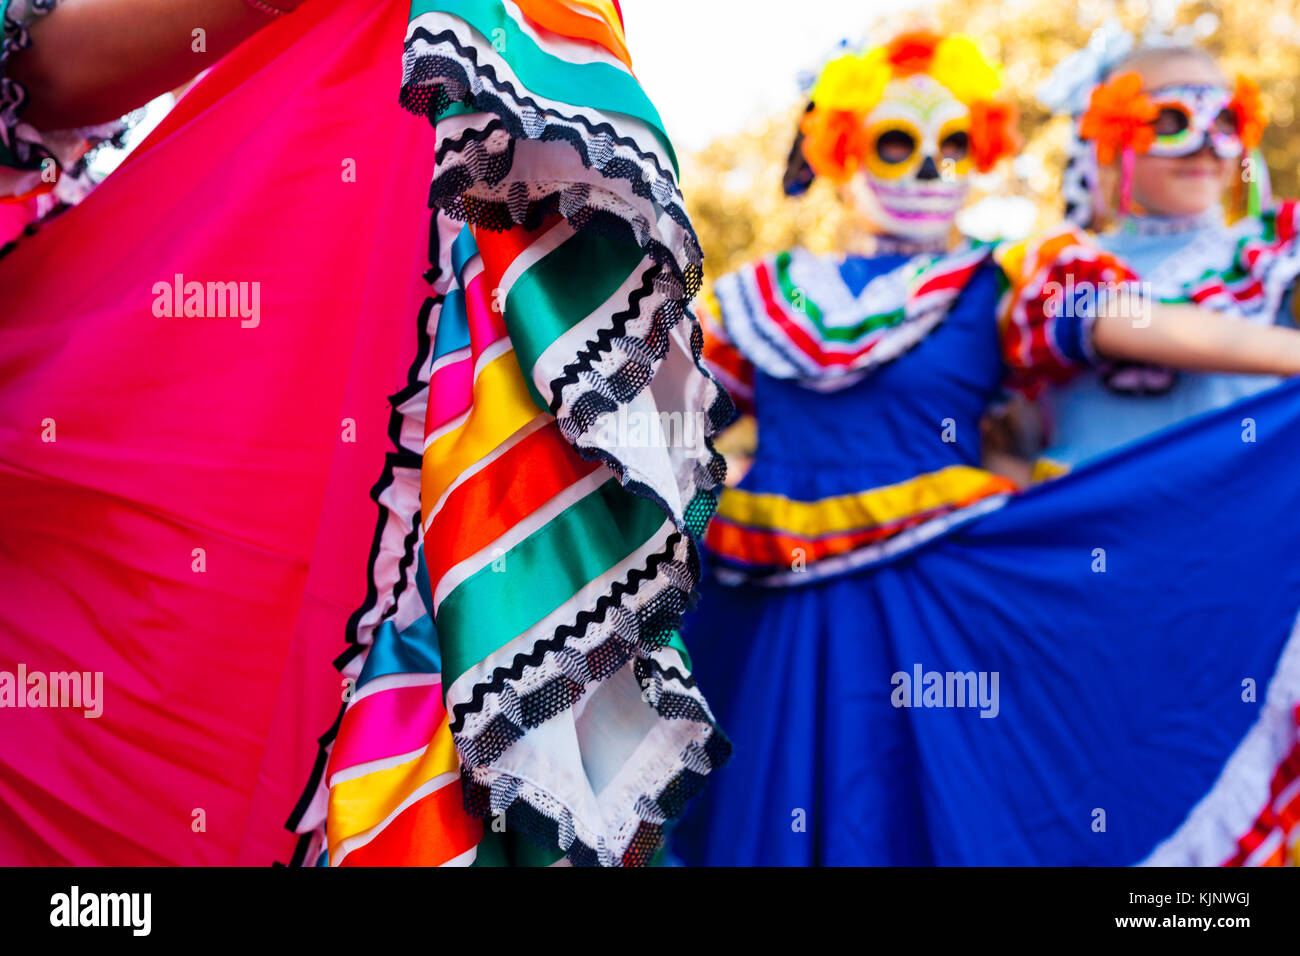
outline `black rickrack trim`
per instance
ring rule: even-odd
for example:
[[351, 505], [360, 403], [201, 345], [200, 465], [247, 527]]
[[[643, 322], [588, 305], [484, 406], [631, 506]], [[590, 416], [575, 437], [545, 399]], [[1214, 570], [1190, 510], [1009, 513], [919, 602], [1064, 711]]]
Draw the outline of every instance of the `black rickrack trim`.
[[[689, 244], [687, 260], [683, 265], [669, 248], [652, 235], [637, 239], [628, 220], [608, 210], [585, 203], [578, 209], [563, 209], [562, 204], [576, 196], [586, 197], [598, 187], [585, 183], [572, 183], [538, 198], [528, 200], [526, 184], [517, 182], [506, 199], [496, 200], [465, 196], [478, 180], [463, 164], [441, 174], [430, 189], [429, 207], [440, 209], [450, 217], [492, 231], [504, 231], [519, 225], [534, 232], [551, 217], [560, 214], [579, 231], [590, 229], [620, 239], [629, 232], [651, 259], [671, 270], [683, 284], [685, 301], [694, 298], [703, 283], [702, 253], [694, 232], [684, 234]], [[491, 119], [481, 131], [486, 136], [506, 128], [498, 119]], [[512, 156], [514, 139], [502, 156]]]
[[[493, 66], [480, 64], [476, 47], [463, 45], [451, 30], [435, 35], [420, 27], [406, 40], [405, 80], [399, 102], [405, 108], [434, 122], [454, 101], [445, 89], [420, 85], [434, 78], [449, 80], [462, 101], [475, 110], [494, 114], [486, 129], [468, 131], [439, 147], [438, 159], [503, 129], [511, 138], [501, 162], [487, 172], [487, 183], [500, 183], [513, 163], [513, 142], [518, 139], [563, 140], [573, 147], [585, 165], [627, 182], [633, 193], [664, 208], [684, 229], [694, 255], [683, 265], [669, 248], [650, 235], [637, 241], [651, 259], [672, 272], [682, 283], [683, 297], [665, 303], [655, 317], [652, 334], [664, 342], [656, 354], [660, 356], [667, 350], [667, 334], [686, 313], [685, 304], [697, 294], [704, 278], [698, 240], [688, 217], [678, 204], [660, 205], [637, 165], [618, 161], [595, 164], [587, 140], [575, 131], [547, 125], [540, 135], [530, 135], [510, 103], [525, 105], [540, 115], [582, 125], [591, 137], [604, 136], [618, 145], [629, 147], [652, 165], [665, 182], [672, 182], [654, 155], [644, 153], [633, 140], [618, 136], [610, 124], [593, 124], [583, 116], [569, 117], [543, 106], [498, 77]], [[465, 198], [472, 185], [471, 171], [459, 164], [433, 181], [429, 205], [453, 218], [496, 232], [513, 227], [519, 220], [517, 203]], [[584, 410], [582, 421], [560, 423], [566, 437], [585, 460], [602, 460], [629, 490], [653, 500], [669, 515], [673, 511], [656, 491], [643, 483], [626, 481], [626, 468], [608, 452], [576, 445], [576, 439], [589, 428], [596, 415], [618, 407], [606, 397], [590, 391], [570, 405]], [[562, 209], [560, 192], [527, 202], [522, 225], [534, 230], [548, 217], [561, 212], [576, 230], [592, 229], [621, 238], [636, 234], [629, 222], [605, 209]], [[551, 413], [558, 409], [562, 387], [589, 373], [598, 355], [612, 350], [615, 333], [602, 331], [584, 354], [567, 366], [553, 384]], [[717, 395], [707, 414], [716, 432], [737, 417], [733, 402], [702, 363], [702, 335], [693, 321], [692, 343], [696, 368], [715, 384]], [[725, 476], [725, 461], [706, 436], [709, 458], [699, 474], [707, 487], [722, 488]], [[433, 53], [411, 54], [416, 38], [431, 43], [450, 43], [462, 60]], [[647, 385], [628, 375], [624, 385], [617, 374], [606, 382], [628, 400]], [[473, 64], [476, 76], [490, 81], [499, 92], [471, 93], [471, 77], [465, 63]], [[639, 313], [631, 308], [615, 318], [620, 334]]]
[[[469, 700], [452, 706], [450, 728], [465, 764], [478, 767], [495, 759], [534, 727], [574, 706], [587, 686], [562, 672], [517, 700], [521, 725], [499, 712], [469, 742], [460, 737], [468, 715], [483, 711], [489, 697], [497, 696], [532, 667], [542, 666], [548, 653], [559, 651], [597, 624], [645, 581], [657, 579], [660, 567], [671, 562], [682, 534], [673, 534], [666, 548], [600, 598], [596, 607], [514, 657], [510, 665], [495, 669], [488, 681], [475, 684]], [[687, 589], [670, 586], [654, 599], [654, 609], [635, 618], [636, 636], [614, 635], [584, 654], [591, 682], [608, 677], [636, 656], [639, 646], [662, 647], [673, 631], [680, 630], [685, 612], [694, 605], [701, 569], [697, 543], [717, 505], [718, 490], [725, 484], [726, 462], [714, 447], [710, 436], [734, 420], [737, 411], [730, 397], [703, 365], [703, 332], [692, 318], [691, 347], [695, 368], [715, 385], [715, 397], [707, 412], [711, 430], [705, 437], [708, 455], [694, 476], [699, 489], [684, 511]], [[629, 363], [604, 379], [619, 402], [591, 388], [569, 406], [586, 412], [561, 431], [581, 458], [605, 463], [628, 492], [651, 500], [669, 517], [673, 511], [655, 487], [628, 479], [626, 467], [612, 452], [574, 442], [601, 415], [632, 399], [649, 384], [650, 376], [622, 373]], [[628, 308], [618, 313], [552, 382], [551, 413], [560, 410], [563, 386], [585, 381], [602, 355], [612, 352], [618, 339], [625, 339], [628, 324], [640, 318], [640, 304], [653, 293], [655, 280], [667, 269], [684, 279], [676, 261], [660, 243], [664, 255], [644, 272], [642, 285], [630, 296]], [[656, 707], [662, 718], [695, 720], [710, 727], [708, 751], [716, 768], [730, 755], [730, 743], [700, 702], [681, 694], [663, 693]], [[542, 846], [559, 847], [559, 823], [517, 796], [506, 812], [507, 825]], [[675, 819], [703, 785], [704, 775], [684, 768], [658, 798], [666, 819]], [[684, 300], [665, 301], [653, 318], [649, 350], [657, 361], [668, 351], [670, 331], [687, 316]], [[647, 862], [663, 843], [663, 827], [643, 820], [622, 861], [629, 865]], [[634, 232], [626, 221], [605, 210], [594, 210], [581, 221], [568, 220], [577, 228], [597, 229], [624, 239]], [[489, 791], [462, 769], [466, 812], [487, 818]], [[513, 224], [513, 219], [482, 222], [479, 218], [490, 203], [450, 205], [475, 225], [500, 229]], [[595, 849], [575, 839], [566, 855], [576, 865], [595, 865], [600, 861]], [[532, 210], [540, 216], [559, 212], [558, 194]], [[641, 681], [643, 666], [654, 663], [641, 656], [635, 666]], [[450, 204], [434, 206], [447, 213]]]
[[[585, 611], [571, 626], [557, 630], [554, 637], [537, 642], [528, 654], [517, 654], [509, 667], [496, 668], [488, 682], [475, 685], [471, 698], [452, 707], [450, 731], [459, 736], [467, 715], [482, 711], [488, 695], [500, 694], [508, 680], [520, 680], [527, 666], [541, 666], [547, 652], [560, 649], [566, 638], [578, 638], [593, 624], [604, 620], [608, 607], [620, 604], [624, 594], [635, 593], [643, 579], [656, 576], [658, 566], [670, 561], [681, 535], [673, 534], [666, 549], [653, 556], [645, 569], [636, 570], [599, 601], [594, 613]], [[717, 490], [725, 483], [726, 463], [706, 434], [707, 459], [697, 466], [696, 484], [699, 489], [682, 516], [687, 534], [687, 573], [691, 581], [690, 589], [680, 589], [671, 616], [653, 622], [652, 632], [660, 634], [680, 628], [685, 611], [691, 608], [701, 572], [696, 541], [700, 538], [717, 505]], [[612, 471], [626, 490], [652, 501], [668, 516], [673, 512], [657, 490], [645, 483], [627, 480], [627, 469], [615, 455], [604, 449], [573, 444], [575, 436], [585, 433], [598, 416], [624, 405], [648, 385], [648, 379], [631, 388], [619, 386], [620, 370], [607, 380], [619, 401], [592, 389], [572, 404], [585, 410], [577, 428], [561, 428], [581, 458], [602, 463]], [[584, 382], [602, 353], [611, 351], [616, 340], [625, 337], [627, 324], [640, 316], [639, 304], [652, 293], [659, 266], [650, 266], [640, 287], [630, 296], [628, 308], [618, 313], [552, 382], [552, 413], [559, 409], [562, 384]], [[583, 686], [559, 675], [519, 701], [526, 726], [532, 727], [574, 705], [583, 692]], [[463, 753], [473, 753], [479, 763], [494, 759], [526, 732], [499, 714], [472, 742], [456, 741]], [[702, 364], [703, 334], [697, 322], [692, 322], [691, 346], [696, 368], [716, 385], [715, 399], [706, 414], [715, 433], [735, 418], [736, 411], [729, 394], [714, 381]], [[660, 319], [661, 309], [653, 331], [660, 343], [649, 347], [658, 359], [667, 351], [670, 325]], [[645, 641], [627, 636], [619, 641], [627, 649], [605, 676], [633, 657], [635, 647]], [[600, 646], [615, 653], [610, 640]], [[635, 384], [640, 375], [625, 377]]]
[[[652, 294], [654, 279], [666, 269], [682, 284], [683, 296], [667, 300], [654, 315], [649, 340], [640, 338], [657, 361], [668, 351], [670, 331], [688, 315], [685, 304], [697, 293], [702, 281], [702, 266], [694, 261], [682, 265], [672, 251], [651, 236], [639, 238], [628, 221], [605, 209], [562, 209], [559, 192], [530, 202], [523, 226], [534, 230], [548, 217], [561, 213], [576, 230], [594, 230], [621, 241], [632, 237], [655, 263], [646, 273], [641, 287], [632, 294], [628, 308], [618, 313], [551, 383], [552, 396], [549, 410], [554, 414], [560, 409], [563, 388], [598, 374], [593, 367], [602, 355], [612, 352], [618, 339], [627, 339], [627, 324], [640, 318], [639, 303]], [[636, 397], [649, 383], [649, 377], [631, 372], [628, 362], [611, 376], [601, 376], [618, 401], [592, 388], [569, 404], [571, 414], [559, 422], [563, 434], [582, 459], [604, 463], [628, 491], [651, 500], [670, 516], [673, 510], [653, 486], [628, 479], [626, 466], [607, 450], [576, 444], [599, 416]], [[446, 183], [455, 185], [455, 196], [436, 182], [430, 194], [430, 207], [481, 228], [498, 231], [513, 227], [517, 221], [508, 202], [466, 201], [463, 194], [473, 186], [468, 169], [460, 166], [443, 176]], [[705, 435], [708, 456], [697, 469], [698, 492], [687, 510], [707, 517], [688, 522], [688, 568], [694, 582], [699, 583], [699, 560], [696, 541], [716, 506], [717, 492], [725, 483], [726, 460], [713, 446], [711, 435]], [[703, 363], [703, 334], [692, 318], [692, 356], [698, 371], [715, 385], [715, 398], [706, 413], [714, 434], [736, 418], [736, 409], [728, 393], [719, 385]], [[403, 93], [403, 106], [434, 119], [451, 103], [443, 92], [441, 104], [432, 97], [420, 104], [409, 86]], [[470, 83], [462, 65], [449, 58], [427, 55], [422, 59], [444, 65], [466, 91]], [[475, 699], [453, 709], [453, 734], [464, 723], [455, 716], [476, 712], [484, 706], [476, 690]], [[498, 115], [481, 135], [503, 128], [515, 138], [527, 135], [516, 117], [514, 130]], [[637, 176], [633, 191], [650, 199], [648, 186]], [[587, 150], [574, 145], [585, 164], [591, 165]], [[471, 104], [476, 109], [494, 109], [479, 98]], [[509, 172], [506, 164], [498, 172], [498, 181]], [[687, 220], [688, 237], [695, 243], [695, 235]], [[603, 130], [582, 120], [595, 133]], [[693, 602], [693, 593], [687, 595], [687, 606]], [[457, 45], [454, 36], [444, 35]]]
[[[427, 87], [428, 80], [439, 78], [455, 84], [457, 98], [476, 111], [495, 114], [515, 140], [568, 141], [579, 153], [585, 165], [613, 178], [624, 178], [636, 195], [656, 203], [651, 184], [644, 179], [640, 166], [623, 161], [597, 162], [591, 154], [589, 141], [602, 136], [618, 146], [631, 149], [645, 162], [653, 166], [660, 181], [671, 184], [676, 193], [675, 179], [662, 166], [656, 156], [641, 149], [635, 139], [622, 136], [608, 123], [594, 124], [584, 116], [568, 116], [556, 110], [545, 107], [498, 76], [493, 64], [480, 64], [477, 47], [463, 45], [453, 31], [445, 30], [435, 35], [421, 26], [404, 43], [404, 81], [399, 103], [407, 110], [435, 121], [453, 103], [452, 94], [444, 89]], [[527, 107], [540, 116], [553, 118], [572, 125], [581, 125], [587, 132], [586, 136], [573, 129], [564, 129], [548, 123], [540, 136], [529, 134], [511, 103]], [[413, 54], [416, 39], [432, 44], [449, 43], [456, 51], [458, 59], [431, 52]], [[672, 218], [695, 238], [689, 217], [680, 202], [663, 206]], [[472, 65], [474, 76], [491, 83], [495, 90], [471, 91], [471, 74], [465, 63]]]
[[[637, 612], [632, 633], [613, 634], [583, 655], [590, 675], [590, 681], [577, 681], [572, 674], [557, 674], [553, 679], [518, 699], [523, 727], [514, 724], [504, 713], [498, 714], [478, 736], [468, 741], [456, 740], [463, 753], [469, 751], [473, 765], [494, 760], [533, 727], [570, 708], [581, 697], [587, 683], [600, 681], [614, 674], [641, 649], [655, 650], [663, 646], [667, 640], [645, 639], [644, 634], [659, 633], [666, 619], [669, 628], [680, 621], [688, 595], [671, 585], [655, 598], [657, 605], [650, 613]], [[599, 598], [594, 608], [580, 612], [570, 624], [558, 626], [551, 636], [537, 640], [528, 652], [517, 653], [509, 664], [496, 667], [488, 677], [475, 684], [470, 699], [453, 705], [449, 730], [459, 738], [468, 715], [482, 711], [487, 696], [501, 693], [511, 681], [519, 681], [529, 669], [540, 667], [549, 654], [563, 650], [571, 639], [580, 638], [590, 627], [603, 623], [611, 610], [622, 606], [624, 599], [638, 592], [642, 584], [658, 580], [661, 568], [675, 564], [675, 553], [682, 538], [681, 532], [672, 533], [663, 548], [650, 556], [644, 567], [636, 568]]]
[[[367, 562], [367, 594], [362, 604], [350, 617], [346, 627], [347, 648], [331, 663], [340, 672], [353, 660], [367, 649], [357, 641], [360, 620], [378, 604], [379, 593], [374, 574], [374, 568], [391, 511], [380, 503], [370, 553]], [[333, 723], [317, 740], [317, 754], [308, 782], [284, 826], [295, 833], [321, 785], [328, 761], [330, 747], [337, 736], [348, 702], [344, 702], [340, 706]], [[399, 576], [391, 591], [393, 602], [383, 620], [396, 613], [399, 598], [406, 588], [406, 570], [415, 559], [418, 537], [419, 517], [418, 512], [413, 519], [414, 530], [404, 538], [403, 556], [399, 563]], [[416, 455], [412, 464], [410, 452], [387, 454], [383, 474], [371, 490], [371, 498], [378, 503], [383, 492], [394, 483], [396, 468], [419, 468], [420, 459]], [[305, 851], [310, 834], [304, 834], [291, 865], [299, 865], [298, 853]], [[393, 415], [399, 415], [395, 405]]]
[[[650, 251], [655, 263], [643, 273], [641, 286], [630, 295], [628, 307], [613, 316], [609, 325], [600, 329], [549, 384], [552, 395], [550, 410], [555, 415], [559, 410], [565, 387], [582, 383], [584, 376], [602, 356], [613, 352], [616, 342], [627, 339], [627, 324], [640, 318], [640, 304], [654, 294], [656, 281], [666, 269], [674, 271], [674, 280], [682, 276], [655, 253], [665, 249], [661, 246]], [[692, 296], [687, 294], [680, 298], [668, 298], [654, 313], [647, 336], [639, 340], [646, 346], [652, 364], [663, 358], [669, 350], [671, 333], [686, 316], [686, 303]], [[631, 231], [626, 222], [610, 213], [593, 215], [578, 228], [587, 228], [612, 238], [627, 239]], [[633, 380], [614, 391], [620, 402], [629, 400], [641, 391], [648, 383]], [[584, 418], [579, 423], [580, 433], [584, 433], [595, 422]], [[576, 415], [570, 412], [569, 419], [577, 419]], [[616, 385], [612, 377], [608, 384]]]

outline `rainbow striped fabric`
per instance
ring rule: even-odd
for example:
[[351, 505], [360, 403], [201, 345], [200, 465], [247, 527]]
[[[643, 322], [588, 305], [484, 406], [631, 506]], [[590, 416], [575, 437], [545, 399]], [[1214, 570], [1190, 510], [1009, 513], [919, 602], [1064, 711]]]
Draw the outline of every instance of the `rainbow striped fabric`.
[[630, 69], [618, 8], [606, 0], [415, 0], [405, 46], [402, 103], [435, 122], [439, 143], [431, 193], [431, 295], [419, 318], [422, 352], [407, 389], [393, 398], [394, 453], [373, 494], [380, 506], [367, 604], [354, 615], [354, 644], [337, 662], [353, 686], [336, 726], [323, 737], [318, 773], [290, 824], [305, 835], [299, 858], [327, 865], [508, 863], [647, 864], [661, 845], [663, 829], [730, 751], [690, 673], [679, 625], [700, 577], [696, 543], [715, 507], [726, 469], [709, 438], [735, 415], [729, 398], [701, 366], [702, 334], [685, 307], [700, 286], [701, 254], [677, 187], [675, 159], [661, 123]]

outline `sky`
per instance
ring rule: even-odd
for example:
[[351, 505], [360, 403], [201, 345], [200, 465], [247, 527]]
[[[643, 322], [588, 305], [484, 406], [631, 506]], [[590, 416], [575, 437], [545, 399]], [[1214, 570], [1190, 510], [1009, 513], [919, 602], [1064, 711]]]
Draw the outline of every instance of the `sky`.
[[679, 152], [697, 151], [719, 135], [738, 132], [764, 116], [784, 109], [800, 98], [798, 73], [816, 68], [842, 37], [860, 41], [877, 16], [887, 12], [892, 18], [904, 10], [924, 10], [924, 0], [702, 0], [621, 0], [629, 48], [638, 78], [657, 107]]

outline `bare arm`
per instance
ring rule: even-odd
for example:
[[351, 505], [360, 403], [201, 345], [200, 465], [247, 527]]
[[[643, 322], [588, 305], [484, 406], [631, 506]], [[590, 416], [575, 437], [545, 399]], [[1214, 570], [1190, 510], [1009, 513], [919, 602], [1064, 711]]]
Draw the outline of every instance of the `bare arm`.
[[1287, 376], [1300, 374], [1300, 331], [1276, 326], [1261, 326], [1230, 318], [1192, 305], [1151, 305], [1150, 322], [1135, 321], [1128, 312], [1123, 315], [1101, 312], [1093, 324], [1092, 341], [1096, 352], [1104, 358], [1139, 362], [1196, 371]]
[[[31, 98], [23, 118], [38, 128], [54, 130], [81, 127], [110, 121], [189, 80], [274, 19], [241, 0], [64, 0], [50, 14], [35, 19], [30, 28], [32, 46], [12, 57], [10, 75], [25, 86]], [[286, 11], [297, 8], [304, 0], [266, 0], [269, 5]], [[195, 29], [204, 29], [204, 50], [196, 51]]]

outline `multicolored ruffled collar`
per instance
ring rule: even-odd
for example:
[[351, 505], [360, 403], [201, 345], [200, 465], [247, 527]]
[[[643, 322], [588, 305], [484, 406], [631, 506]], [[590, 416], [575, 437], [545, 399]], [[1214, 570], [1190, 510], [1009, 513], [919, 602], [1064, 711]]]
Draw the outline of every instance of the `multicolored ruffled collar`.
[[808, 387], [829, 392], [850, 386], [871, 371], [908, 351], [942, 323], [955, 300], [993, 250], [990, 244], [969, 242], [950, 253], [922, 253], [871, 279], [858, 293], [848, 287], [841, 269], [843, 258], [815, 254], [801, 248], [769, 256], [717, 280], [714, 290], [725, 328], [732, 342], [756, 368], [775, 378], [796, 380]]

